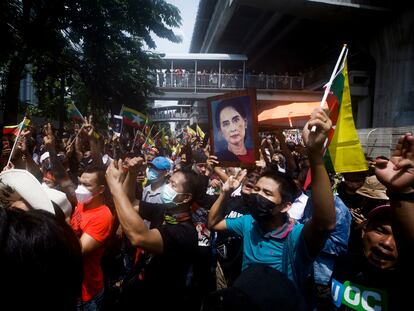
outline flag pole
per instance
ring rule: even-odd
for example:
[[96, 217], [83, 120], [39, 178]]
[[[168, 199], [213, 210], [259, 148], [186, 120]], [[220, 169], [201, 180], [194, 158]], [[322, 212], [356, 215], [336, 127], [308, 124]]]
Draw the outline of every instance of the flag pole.
[[16, 146], [20, 136], [22, 130], [26, 120], [26, 115], [23, 120], [19, 125], [19, 128], [17, 136], [15, 140], [11, 151], [10, 154], [6, 167], [8, 167], [10, 163], [12, 157]]
[[136, 142], [137, 136], [139, 131], [137, 130], [136, 129], [133, 142], [131, 150], [132, 153], [133, 150]]
[[145, 145], [147, 142], [149, 137], [150, 137], [152, 129], [153, 129], [154, 125], [153, 123], [150, 129], [148, 134], [144, 143]]
[[[344, 54], [347, 49], [347, 44], [344, 44], [340, 54], [333, 71], [329, 80], [327, 84], [326, 85], [323, 97], [320, 103], [320, 107], [323, 107], [328, 95], [330, 91], [331, 86], [336, 75], [340, 64]], [[316, 130], [316, 126], [313, 126], [311, 130], [311, 132], [315, 132]]]

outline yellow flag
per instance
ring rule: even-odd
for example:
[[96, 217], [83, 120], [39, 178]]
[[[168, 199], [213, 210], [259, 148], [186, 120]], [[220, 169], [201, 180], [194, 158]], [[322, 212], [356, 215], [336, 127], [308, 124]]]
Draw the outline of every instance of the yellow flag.
[[356, 172], [368, 170], [367, 163], [359, 139], [355, 126], [352, 111], [351, 100], [349, 88], [349, 84], [347, 67], [347, 63], [345, 60], [344, 68], [342, 72], [344, 79], [344, 83], [342, 95], [342, 100], [340, 104], [339, 112], [335, 130], [327, 152], [336, 173]]
[[187, 126], [187, 131], [189, 135], [193, 136], [197, 136], [196, 130], [195, 132], [191, 127]]
[[199, 137], [200, 135], [201, 139], [204, 139], [205, 135], [205, 134], [199, 126], [197, 124], [197, 133]]

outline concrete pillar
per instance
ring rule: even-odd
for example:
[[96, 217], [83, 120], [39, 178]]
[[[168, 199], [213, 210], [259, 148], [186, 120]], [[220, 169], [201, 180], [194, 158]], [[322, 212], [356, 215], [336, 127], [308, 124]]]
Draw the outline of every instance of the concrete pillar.
[[371, 125], [371, 97], [367, 96], [365, 97], [358, 97], [355, 101], [355, 97], [351, 98], [356, 102], [357, 108], [356, 126], [356, 128], [369, 128]]
[[373, 127], [394, 127], [414, 124], [414, 25], [414, 9], [401, 14], [380, 30], [372, 38], [370, 42], [370, 51], [376, 62], [375, 92], [374, 96], [373, 119]]

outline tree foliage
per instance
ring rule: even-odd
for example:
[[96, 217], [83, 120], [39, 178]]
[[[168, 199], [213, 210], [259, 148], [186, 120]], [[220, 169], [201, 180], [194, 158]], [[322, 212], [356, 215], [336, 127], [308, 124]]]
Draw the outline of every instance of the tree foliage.
[[101, 112], [111, 109], [116, 113], [123, 104], [144, 110], [146, 96], [154, 91], [153, 72], [161, 60], [156, 53], [150, 52], [147, 48], [156, 48], [151, 34], [177, 42], [181, 40], [174, 34], [173, 28], [181, 25], [180, 11], [163, 0], [41, 0], [2, 0], [0, 6], [0, 33], [3, 43], [0, 52], [0, 71], [1, 95], [5, 108], [6, 122], [16, 117], [17, 110], [19, 81], [30, 63], [39, 101], [39, 110], [51, 116], [62, 109], [63, 102], [69, 97], [84, 111]]

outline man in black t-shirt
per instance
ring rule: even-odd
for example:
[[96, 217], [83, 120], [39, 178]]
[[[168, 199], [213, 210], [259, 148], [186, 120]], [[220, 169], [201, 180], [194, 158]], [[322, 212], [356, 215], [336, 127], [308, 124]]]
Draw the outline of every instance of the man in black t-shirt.
[[333, 300], [333, 305], [341, 310], [406, 310], [411, 304], [413, 271], [414, 219], [414, 136], [407, 134], [399, 139], [392, 156], [390, 160], [377, 158], [375, 162], [375, 173], [378, 179], [387, 189], [387, 194], [390, 200], [390, 205], [382, 205], [371, 210], [367, 216], [367, 220], [362, 233], [362, 251], [358, 254], [350, 254], [339, 259], [335, 266], [331, 281], [331, 292]]
[[145, 251], [148, 255], [143, 275], [143, 281], [137, 284], [135, 301], [128, 302], [128, 309], [137, 302], [140, 309], [150, 308], [154, 310], [160, 310], [166, 308], [184, 310], [188, 307], [186, 289], [186, 278], [193, 260], [197, 244], [197, 234], [191, 219], [190, 205], [194, 194], [194, 177], [192, 172], [177, 171], [169, 178], [169, 183], [164, 186], [161, 197], [165, 204], [164, 222], [156, 228], [149, 229], [145, 224], [141, 216], [136, 213], [122, 187], [123, 174], [121, 162], [117, 163], [115, 161], [108, 167], [106, 178], [112, 194], [120, 224], [124, 232], [133, 245]]
[[335, 309], [344, 310], [402, 310], [403, 302], [408, 297], [404, 297], [404, 288], [406, 285], [401, 282], [402, 274], [405, 273], [399, 265], [398, 260], [398, 253], [391, 225], [391, 209], [390, 205], [383, 205], [376, 208], [369, 213], [367, 222], [364, 227], [362, 236], [363, 248], [363, 252], [347, 254], [338, 259], [335, 265], [331, 281], [331, 292]]
[[[217, 235], [216, 245], [217, 253], [217, 258], [221, 266], [228, 286], [230, 286], [237, 278], [241, 272], [243, 248], [242, 243], [242, 238], [235, 236], [228, 232], [218, 232]], [[241, 191], [241, 196], [237, 196], [231, 197], [223, 203], [224, 214], [224, 218], [237, 218], [250, 213], [250, 208], [247, 203], [247, 199], [251, 192], [260, 175], [255, 171], [251, 171], [245, 178]]]

